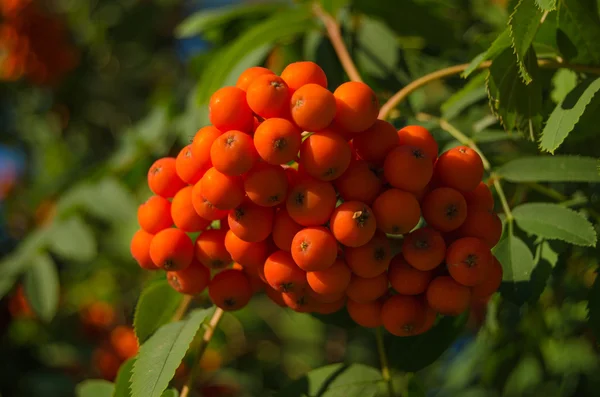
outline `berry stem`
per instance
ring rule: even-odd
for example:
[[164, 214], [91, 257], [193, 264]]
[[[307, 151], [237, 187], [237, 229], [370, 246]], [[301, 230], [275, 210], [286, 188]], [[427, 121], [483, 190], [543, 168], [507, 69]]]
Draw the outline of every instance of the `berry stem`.
[[[418, 89], [434, 81], [457, 75], [463, 72], [471, 65], [467, 63], [444, 68], [421, 77], [413, 81], [394, 94], [381, 108], [379, 114], [379, 119], [386, 119], [389, 115], [391, 111], [401, 103], [406, 100], [409, 95]], [[538, 64], [540, 68], [554, 69], [565, 68], [580, 72], [592, 74], [600, 74], [600, 68], [596, 67], [569, 63], [560, 61], [544, 59], [539, 59]], [[478, 65], [476, 70], [488, 69], [492, 63], [491, 61], [486, 61]]]
[[181, 320], [187, 311], [192, 301], [193, 297], [194, 296], [188, 295], [184, 295], [184, 296], [172, 319], [173, 323], [174, 322]]
[[340, 27], [336, 20], [330, 15], [324, 11], [320, 4], [316, 3], [313, 6], [313, 12], [324, 24], [329, 38], [331, 42], [343, 68], [351, 81], [362, 82], [362, 79], [351, 57], [340, 33]]
[[194, 361], [194, 363], [191, 369], [185, 384], [181, 390], [180, 397], [188, 397], [193, 387], [198, 371], [198, 364], [203, 354], [211, 340], [220, 321], [223, 316], [224, 312], [221, 308], [216, 308], [209, 322], [206, 326], [202, 340], [199, 345]]
[[394, 397], [395, 395], [391, 378], [387, 358], [385, 351], [384, 343], [383, 338], [383, 332], [380, 326], [376, 331], [376, 337], [378, 353], [380, 359], [382, 376], [387, 385], [389, 397]]

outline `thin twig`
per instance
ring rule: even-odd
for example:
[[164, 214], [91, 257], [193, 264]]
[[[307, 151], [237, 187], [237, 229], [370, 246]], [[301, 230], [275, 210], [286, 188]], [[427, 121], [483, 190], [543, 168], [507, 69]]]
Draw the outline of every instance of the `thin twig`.
[[[412, 93], [418, 89], [434, 81], [460, 74], [468, 68], [470, 64], [460, 64], [436, 71], [421, 77], [413, 81], [394, 94], [380, 109], [379, 118], [386, 119], [391, 111], [408, 97]], [[600, 68], [589, 66], [576, 64], [572, 64], [564, 62], [557, 62], [553, 60], [542, 60], [538, 60], [538, 65], [542, 68], [554, 69], [563, 68], [569, 69], [585, 73], [596, 74], [600, 74]], [[475, 70], [488, 69], [492, 63], [491, 61], [484, 61]]]
[[323, 23], [326, 29], [329, 39], [331, 42], [343, 68], [347, 74], [351, 81], [362, 82], [360, 75], [351, 57], [340, 33], [340, 27], [337, 21], [333, 17], [323, 10], [319, 3], [315, 3], [313, 6], [313, 12]]
[[187, 379], [186, 383], [181, 390], [180, 397], [188, 397], [193, 387], [197, 373], [199, 362], [213, 336], [216, 329], [220, 321], [223, 316], [224, 312], [221, 308], [217, 308], [213, 314], [209, 322], [206, 326], [205, 332], [197, 350], [195, 360]]
[[391, 378], [390, 374], [389, 367], [385, 350], [383, 338], [383, 332], [380, 326], [376, 331], [376, 337], [378, 353], [380, 359], [382, 376], [387, 385], [389, 397], [394, 397], [395, 395]]
[[194, 296], [188, 295], [184, 295], [184, 296], [180, 304], [172, 318], [172, 321], [175, 322], [181, 320], [187, 311], [192, 301], [193, 297]]

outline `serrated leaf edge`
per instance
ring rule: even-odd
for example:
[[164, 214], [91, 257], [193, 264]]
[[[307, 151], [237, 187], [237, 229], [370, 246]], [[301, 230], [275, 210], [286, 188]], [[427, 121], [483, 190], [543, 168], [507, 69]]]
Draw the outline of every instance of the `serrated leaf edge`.
[[[514, 33], [513, 19], [520, 7], [524, 0], [519, 0], [513, 11], [509, 17], [508, 24], [509, 31], [509, 35], [511, 39], [511, 46], [515, 55], [517, 59], [517, 63], [519, 71], [519, 75], [524, 83], [527, 85], [531, 83], [532, 79], [524, 64], [524, 61], [519, 55], [516, 48], [516, 39]], [[538, 23], [535, 30], [538, 30], [540, 24]]]

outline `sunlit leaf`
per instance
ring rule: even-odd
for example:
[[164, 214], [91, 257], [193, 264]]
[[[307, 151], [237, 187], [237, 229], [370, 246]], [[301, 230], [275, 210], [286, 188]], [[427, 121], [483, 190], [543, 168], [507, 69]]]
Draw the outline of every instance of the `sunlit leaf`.
[[513, 182], [600, 182], [600, 175], [598, 171], [599, 160], [591, 157], [571, 156], [537, 156], [533, 157], [521, 157], [504, 164], [497, 172], [503, 179]]
[[152, 283], [142, 291], [136, 306], [133, 324], [136, 335], [141, 343], [145, 342], [153, 333], [163, 325], [169, 322], [172, 318], [183, 299], [183, 295], [177, 292], [170, 286], [166, 280], [161, 280]]
[[525, 58], [530, 47], [533, 41], [541, 22], [542, 12], [532, 0], [520, 0], [511, 15], [509, 21], [509, 30], [513, 47], [517, 58], [520, 75], [525, 83], [528, 84], [531, 82], [532, 78], [525, 65]]

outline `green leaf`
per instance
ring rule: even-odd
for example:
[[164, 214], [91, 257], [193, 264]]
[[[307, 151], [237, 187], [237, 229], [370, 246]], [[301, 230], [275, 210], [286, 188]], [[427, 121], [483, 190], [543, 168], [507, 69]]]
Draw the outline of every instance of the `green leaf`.
[[573, 373], [594, 373], [598, 367], [598, 358], [591, 344], [586, 339], [574, 338], [565, 340], [549, 339], [541, 342], [541, 351], [547, 369], [552, 373], [557, 375], [561, 375]]
[[595, 246], [596, 242], [596, 235], [592, 224], [582, 215], [570, 209], [558, 204], [546, 203], [527, 203], [517, 206], [513, 211], [513, 216], [518, 226], [526, 232], [532, 234], [548, 239], [556, 239], [565, 241], [571, 244], [583, 246]]
[[361, 22], [356, 32], [356, 40], [355, 57], [357, 65], [362, 72], [374, 77], [385, 79], [391, 76], [398, 77], [399, 46], [397, 38], [393, 31], [384, 23], [369, 17], [365, 17]]
[[573, 90], [577, 86], [578, 78], [577, 73], [568, 69], [559, 69], [554, 75], [552, 79], [552, 84], [553, 88], [551, 92], [551, 96], [552, 100], [556, 103], [562, 102], [569, 92]]
[[525, 282], [529, 280], [535, 265], [533, 256], [527, 245], [519, 238], [510, 234], [500, 241], [494, 249], [494, 253], [496, 257], [501, 264], [503, 269], [503, 281], [515, 284], [521, 282]]
[[44, 321], [48, 322], [53, 319], [58, 309], [60, 288], [59, 279], [56, 266], [51, 257], [47, 254], [40, 254], [33, 259], [25, 275], [24, 284], [24, 291], [28, 301], [36, 314]]
[[134, 364], [131, 382], [132, 397], [160, 397], [173, 377], [177, 368], [183, 359], [190, 344], [205, 319], [213, 310], [193, 310], [186, 320], [170, 323], [161, 327], [141, 346]]
[[505, 50], [511, 46], [511, 39], [510, 34], [508, 29], [505, 29], [494, 41], [488, 49], [484, 52], [476, 56], [469, 64], [469, 65], [461, 75], [464, 79], [468, 77], [486, 60], [494, 58]]
[[368, 366], [360, 364], [332, 364], [310, 371], [302, 377], [285, 387], [276, 394], [276, 397], [311, 397], [315, 396], [324, 397], [375, 397], [383, 380], [380, 371]]
[[179, 391], [173, 388], [171, 388], [166, 390], [165, 390], [161, 396], [162, 397], [179, 397]]
[[536, 3], [538, 7], [542, 10], [547, 12], [552, 11], [556, 9], [556, 0], [536, 0]]
[[588, 324], [597, 339], [600, 339], [600, 279], [596, 271], [596, 276], [593, 284], [589, 292], [588, 299]]
[[93, 379], [84, 381], [78, 384], [75, 391], [76, 397], [111, 397], [113, 393], [114, 389], [114, 383], [105, 380]]
[[195, 98], [199, 104], [206, 104], [213, 93], [220, 88], [225, 80], [238, 62], [257, 48], [267, 45], [275, 45], [274, 41], [282, 40], [307, 31], [315, 27], [314, 18], [308, 6], [300, 6], [289, 10], [276, 13], [264, 21], [256, 24], [241, 35], [234, 42], [230, 44], [213, 57], [210, 63], [204, 68]]
[[600, 64], [600, 17], [596, 11], [597, 5], [589, 0], [559, 0], [558, 5], [558, 24], [559, 32], [557, 38], [558, 44], [565, 58], [572, 62], [590, 64]]
[[534, 157], [521, 157], [511, 161], [502, 166], [497, 172], [498, 175], [511, 182], [585, 182], [596, 183], [600, 182], [600, 175], [598, 172], [598, 159], [588, 157], [572, 156], [536, 156]]
[[130, 382], [135, 358], [130, 358], [121, 365], [118, 372], [117, 376], [115, 380], [115, 388], [112, 397], [131, 397]]
[[328, 13], [334, 16], [337, 16], [338, 12], [343, 8], [347, 6], [350, 2], [350, 0], [320, 0], [320, 2], [324, 10]]
[[52, 232], [49, 238], [49, 247], [53, 252], [66, 259], [83, 262], [92, 260], [97, 255], [97, 247], [95, 237], [91, 228], [85, 224], [81, 217], [77, 216], [72, 216], [67, 219], [59, 221], [52, 226]]
[[441, 105], [442, 117], [447, 120], [450, 120], [460, 114], [464, 109], [485, 98], [487, 95], [485, 87], [485, 80], [486, 78], [485, 73], [478, 73], [475, 77], [471, 78], [465, 86], [449, 98]]
[[529, 84], [532, 79], [524, 63], [528, 51], [533, 41], [541, 22], [542, 12], [532, 0], [520, 0], [511, 15], [508, 22], [512, 45], [514, 49], [517, 58], [520, 75], [525, 83]]
[[82, 205], [83, 209], [88, 211], [99, 218], [114, 222], [123, 222], [124, 219], [135, 216], [137, 209], [137, 205], [135, 197], [126, 187], [124, 184], [114, 177], [106, 177], [94, 185], [90, 195], [83, 198]]
[[449, 347], [453, 343], [463, 330], [468, 317], [468, 315], [464, 314], [457, 317], [447, 317], [441, 318], [435, 326], [424, 334], [408, 337], [396, 337], [391, 335], [387, 335], [385, 344], [389, 362], [392, 367], [402, 371], [415, 372], [424, 368], [436, 361]]
[[586, 80], [580, 84], [568, 94], [560, 104], [558, 104], [548, 119], [544, 128], [540, 142], [540, 149], [553, 153], [563, 142], [568, 135], [573, 129], [585, 111], [586, 108], [600, 89], [600, 77], [593, 80]]
[[170, 321], [178, 308], [183, 298], [183, 295], [175, 291], [166, 280], [160, 280], [152, 283], [142, 291], [136, 306], [133, 324], [135, 332], [140, 342], [143, 343], [159, 328]]
[[506, 49], [494, 59], [489, 71], [487, 83], [488, 94], [492, 111], [507, 131], [517, 130], [533, 140], [538, 134], [541, 129], [542, 121], [541, 111], [542, 105], [542, 88], [538, 78], [538, 68], [536, 55], [531, 46], [523, 60], [532, 79], [531, 83], [526, 84], [518, 77], [519, 69], [516, 58], [511, 49]]
[[517, 365], [511, 372], [506, 381], [504, 389], [504, 395], [511, 396], [521, 396], [526, 395], [540, 383], [543, 379], [543, 369], [538, 359], [534, 355], [528, 354], [521, 359]]
[[220, 27], [232, 21], [242, 18], [255, 18], [264, 17], [288, 6], [282, 2], [265, 2], [267, 3], [233, 5], [227, 6], [223, 6], [218, 8], [199, 11], [186, 18], [176, 27], [175, 32], [176, 37], [183, 38], [199, 35], [204, 32], [211, 29]]

